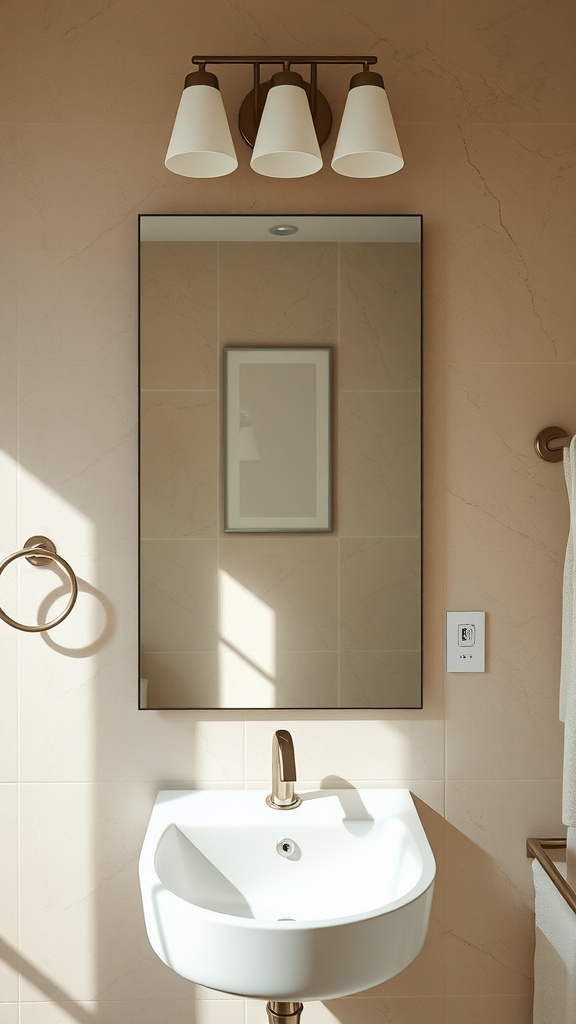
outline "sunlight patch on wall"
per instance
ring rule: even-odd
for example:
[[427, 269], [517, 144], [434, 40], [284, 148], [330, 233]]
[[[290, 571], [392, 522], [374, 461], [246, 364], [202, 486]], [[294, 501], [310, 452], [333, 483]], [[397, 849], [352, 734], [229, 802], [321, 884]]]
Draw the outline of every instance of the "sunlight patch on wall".
[[220, 706], [237, 707], [274, 707], [276, 703], [276, 629], [275, 614], [269, 606], [222, 569], [219, 574], [219, 686]]
[[[106, 615], [96, 592], [84, 579], [86, 568], [96, 556], [95, 526], [92, 520], [6, 453], [0, 451], [0, 473], [8, 477], [17, 475], [20, 512], [16, 536], [12, 540], [11, 550], [2, 550], [2, 556], [25, 549], [28, 541], [36, 537], [44, 537], [52, 541], [58, 554], [68, 562], [77, 578], [81, 593], [69, 617], [49, 639], [57, 639], [63, 653], [88, 653], [106, 626]], [[33, 566], [22, 555], [7, 565], [2, 575], [0, 601], [3, 608], [15, 621], [30, 625], [42, 624], [56, 619], [68, 605], [71, 593], [70, 580], [63, 567], [54, 560], [44, 566]]]
[[61, 555], [71, 562], [74, 555], [79, 555], [84, 559], [92, 559], [96, 557], [96, 541], [94, 521], [55, 490], [55, 485], [49, 486], [20, 464], [18, 469], [19, 477], [20, 534], [18, 539], [21, 545], [32, 535], [41, 534], [52, 539]]

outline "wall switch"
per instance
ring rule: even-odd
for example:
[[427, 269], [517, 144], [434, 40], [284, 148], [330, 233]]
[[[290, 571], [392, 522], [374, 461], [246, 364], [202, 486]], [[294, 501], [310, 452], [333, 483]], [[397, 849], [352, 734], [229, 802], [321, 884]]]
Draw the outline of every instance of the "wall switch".
[[477, 611], [448, 611], [447, 615], [446, 630], [446, 668], [448, 673], [461, 672], [485, 672], [485, 613]]

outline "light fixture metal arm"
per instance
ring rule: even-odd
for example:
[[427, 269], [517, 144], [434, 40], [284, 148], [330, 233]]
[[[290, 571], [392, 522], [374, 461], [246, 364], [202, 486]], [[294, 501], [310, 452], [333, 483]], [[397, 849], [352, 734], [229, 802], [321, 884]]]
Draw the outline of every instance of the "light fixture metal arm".
[[[253, 65], [253, 88], [240, 107], [239, 124], [241, 134], [249, 146], [253, 147], [271, 82], [261, 82], [260, 69], [262, 65], [281, 65], [284, 73], [290, 72], [291, 65], [310, 65], [310, 81], [301, 83], [308, 95], [310, 110], [319, 144], [323, 145], [330, 133], [332, 126], [332, 117], [330, 107], [326, 99], [318, 89], [318, 65], [361, 65], [364, 73], [368, 72], [369, 66], [376, 64], [378, 57], [374, 55], [228, 55], [194, 55], [191, 59], [192, 64], [198, 67], [201, 73], [208, 75], [206, 65]], [[199, 84], [205, 81], [191, 74], [186, 80], [186, 85]]]
[[299, 64], [350, 65], [359, 64], [372, 65], [376, 63], [378, 59], [375, 55], [362, 56], [350, 55], [335, 55], [331, 56], [315, 55], [294, 55], [284, 56], [274, 55], [270, 56], [252, 55], [233, 56], [211, 55], [194, 55], [191, 59], [192, 63], [199, 66], [210, 64], [248, 65], [279, 64]]

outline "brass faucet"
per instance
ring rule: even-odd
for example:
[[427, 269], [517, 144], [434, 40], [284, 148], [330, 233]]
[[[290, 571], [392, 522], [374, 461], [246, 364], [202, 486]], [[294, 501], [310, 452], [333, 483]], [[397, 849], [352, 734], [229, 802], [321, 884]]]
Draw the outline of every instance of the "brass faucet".
[[302, 802], [300, 797], [294, 793], [294, 783], [297, 779], [293, 741], [291, 734], [285, 729], [275, 731], [272, 740], [272, 792], [266, 799], [266, 803], [271, 807], [277, 809], [288, 809], [296, 807]]

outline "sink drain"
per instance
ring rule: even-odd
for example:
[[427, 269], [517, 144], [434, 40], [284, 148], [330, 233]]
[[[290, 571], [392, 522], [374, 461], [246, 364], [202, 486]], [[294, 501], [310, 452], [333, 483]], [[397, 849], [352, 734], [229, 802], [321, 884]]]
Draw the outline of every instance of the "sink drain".
[[295, 843], [291, 840], [286, 838], [279, 841], [276, 846], [277, 851], [281, 856], [289, 858], [294, 854], [296, 848]]

